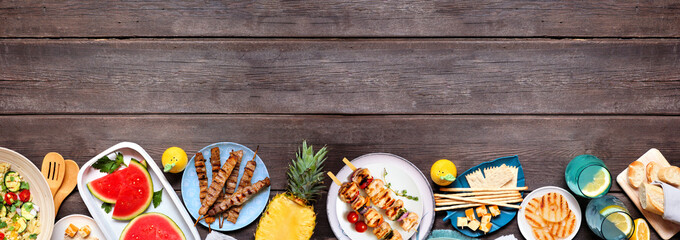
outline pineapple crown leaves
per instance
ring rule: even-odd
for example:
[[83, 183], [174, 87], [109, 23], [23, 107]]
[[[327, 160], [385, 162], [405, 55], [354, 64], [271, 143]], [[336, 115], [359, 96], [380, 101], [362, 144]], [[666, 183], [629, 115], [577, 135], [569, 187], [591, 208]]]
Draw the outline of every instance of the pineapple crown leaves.
[[294, 195], [310, 204], [322, 193], [325, 188], [323, 185], [323, 181], [325, 177], [323, 170], [323, 163], [326, 161], [327, 147], [325, 146], [315, 153], [312, 146], [303, 141], [302, 146], [296, 154], [296, 157], [289, 166], [287, 174], [289, 180], [288, 185], [288, 191]]

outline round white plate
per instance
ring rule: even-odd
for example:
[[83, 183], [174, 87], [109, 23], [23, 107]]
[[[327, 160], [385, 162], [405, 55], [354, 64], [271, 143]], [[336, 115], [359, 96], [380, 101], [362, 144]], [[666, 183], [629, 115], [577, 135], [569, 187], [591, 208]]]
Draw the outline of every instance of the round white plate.
[[6, 162], [11, 164], [10, 170], [18, 172], [29, 184], [33, 201], [40, 209], [39, 217], [40, 219], [40, 228], [41, 232], [38, 236], [37, 240], [48, 240], [52, 234], [54, 225], [55, 213], [53, 198], [49, 186], [38, 168], [32, 162], [22, 155], [10, 149], [0, 147], [0, 162]]
[[[391, 188], [396, 191], [406, 190], [408, 195], [418, 197], [418, 201], [410, 200], [404, 197], [397, 197], [404, 202], [404, 206], [410, 211], [416, 213], [421, 217], [419, 226], [416, 230], [409, 232], [404, 231], [399, 225], [398, 222], [385, 219], [391, 225], [393, 229], [398, 230], [404, 239], [425, 239], [429, 234], [434, 223], [434, 202], [432, 190], [428, 181], [418, 168], [408, 161], [396, 155], [385, 153], [373, 153], [358, 157], [352, 161], [352, 164], [361, 168], [368, 168], [375, 178], [383, 179], [383, 171], [387, 171], [388, 174], [384, 177], [387, 183], [391, 183]], [[362, 233], [356, 232], [353, 225], [346, 220], [346, 215], [352, 210], [349, 204], [343, 202], [339, 199], [338, 194], [339, 186], [332, 184], [328, 192], [327, 205], [327, 211], [329, 222], [334, 233], [338, 239], [376, 239], [372, 232], [372, 228]], [[352, 171], [345, 165], [336, 176], [342, 181], [346, 181]], [[378, 209], [384, 216], [384, 210]]]
[[54, 229], [54, 233], [51, 238], [51, 240], [61, 240], [65, 239], [64, 234], [66, 229], [70, 224], [74, 224], [76, 227], [80, 228], [86, 225], [89, 225], [92, 231], [87, 239], [92, 239], [97, 238], [101, 240], [105, 240], [106, 239], [96, 223], [91, 217], [79, 214], [73, 214], [62, 218], [55, 224]]
[[517, 220], [520, 231], [524, 237], [528, 240], [534, 240], [535, 238], [533, 235], [531, 226], [527, 222], [525, 216], [525, 208], [529, 201], [534, 198], [539, 197], [551, 192], [555, 192], [563, 195], [566, 199], [569, 205], [570, 210], [574, 212], [576, 219], [576, 226], [574, 231], [567, 237], [561, 240], [570, 240], [574, 238], [578, 231], [580, 227], [582, 219], [582, 214], [581, 209], [578, 202], [571, 193], [566, 190], [565, 189], [553, 186], [546, 186], [537, 189], [533, 191], [525, 197], [521, 205], [521, 209], [518, 211]]

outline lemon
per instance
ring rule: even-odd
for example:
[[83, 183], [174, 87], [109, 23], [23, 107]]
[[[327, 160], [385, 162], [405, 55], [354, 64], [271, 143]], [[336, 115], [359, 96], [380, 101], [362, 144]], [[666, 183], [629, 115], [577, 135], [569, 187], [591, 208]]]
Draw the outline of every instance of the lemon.
[[598, 196], [602, 194], [607, 191], [611, 183], [611, 179], [610, 174], [606, 169], [602, 168], [595, 174], [593, 181], [589, 182], [585, 187], [580, 190], [585, 196], [592, 197]]
[[432, 180], [439, 186], [445, 186], [450, 184], [454, 181], [457, 174], [457, 170], [455, 164], [449, 160], [445, 159], [442, 159], [435, 162], [431, 167], [431, 172], [430, 170]]
[[184, 150], [178, 147], [171, 147], [166, 149], [162, 156], [162, 163], [164, 168], [164, 172], [178, 173], [184, 170], [188, 162], [187, 155]]
[[634, 234], [631, 239], [632, 240], [649, 240], [650, 238], [649, 227], [646, 221], [642, 218], [639, 218], [634, 220], [635, 226]]
[[615, 212], [607, 216], [606, 220], [610, 222], [617, 228], [625, 235], [627, 235], [631, 232], [632, 232], [634, 227], [633, 222], [629, 215], [628, 215], [624, 212]]

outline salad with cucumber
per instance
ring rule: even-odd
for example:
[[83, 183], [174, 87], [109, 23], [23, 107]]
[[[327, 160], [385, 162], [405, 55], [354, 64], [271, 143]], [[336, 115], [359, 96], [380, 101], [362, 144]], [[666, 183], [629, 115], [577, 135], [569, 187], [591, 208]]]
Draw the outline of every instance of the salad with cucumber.
[[32, 202], [32, 196], [30, 186], [18, 172], [12, 171], [9, 163], [0, 162], [0, 178], [2, 181], [0, 188], [0, 193], [2, 197], [0, 203], [0, 239], [9, 240], [30, 239], [37, 239], [38, 234], [40, 234], [39, 217], [39, 207]]

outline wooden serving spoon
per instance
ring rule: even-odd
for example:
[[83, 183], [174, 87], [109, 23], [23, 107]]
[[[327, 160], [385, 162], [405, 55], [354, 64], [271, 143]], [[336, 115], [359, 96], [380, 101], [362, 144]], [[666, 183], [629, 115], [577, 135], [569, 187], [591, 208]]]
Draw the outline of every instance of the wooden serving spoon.
[[50, 152], [44, 157], [41, 169], [41, 173], [46, 179], [51, 191], [53, 197], [61, 185], [62, 184], [65, 170], [65, 165], [63, 157], [58, 153], [54, 152]]
[[79, 166], [75, 161], [71, 160], [65, 160], [65, 167], [64, 180], [61, 186], [54, 197], [55, 209], [55, 215], [58, 213], [60, 206], [66, 197], [73, 191], [77, 184], [77, 177], [79, 170]]

